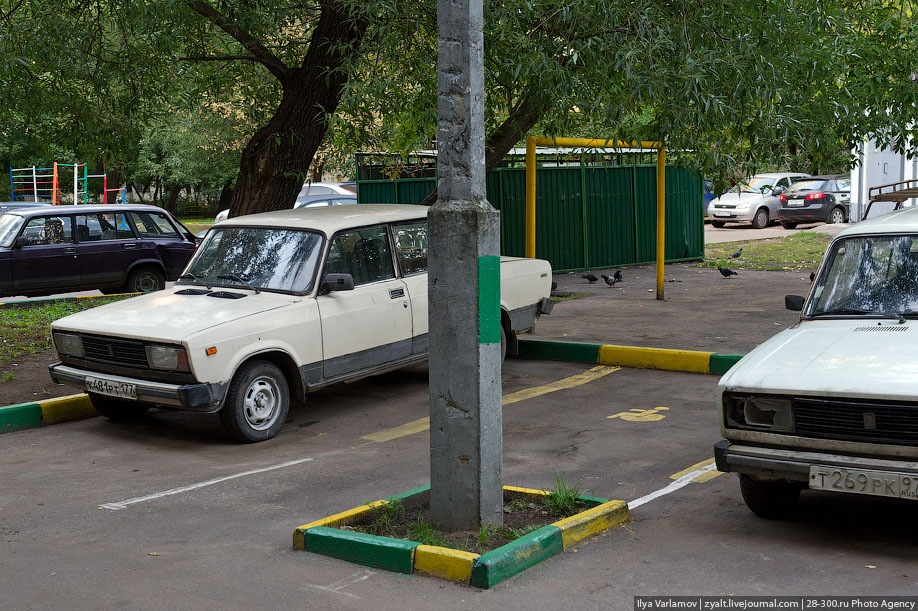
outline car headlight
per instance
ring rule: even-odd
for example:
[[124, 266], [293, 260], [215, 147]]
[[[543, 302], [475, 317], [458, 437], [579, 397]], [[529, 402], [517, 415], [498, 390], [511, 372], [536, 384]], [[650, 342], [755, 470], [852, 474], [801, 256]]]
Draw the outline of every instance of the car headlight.
[[60, 356], [71, 356], [79, 358], [84, 358], [84, 353], [82, 340], [78, 335], [67, 333], [54, 333], [53, 336], [55, 347]]
[[733, 428], [737, 428], [775, 432], [794, 432], [793, 399], [785, 397], [745, 395], [738, 395], [726, 394], [724, 398], [724, 407], [727, 425]]
[[154, 369], [173, 371], [181, 371], [186, 372], [190, 371], [187, 354], [183, 347], [178, 347], [159, 345], [147, 345], [146, 350], [147, 360], [150, 367]]

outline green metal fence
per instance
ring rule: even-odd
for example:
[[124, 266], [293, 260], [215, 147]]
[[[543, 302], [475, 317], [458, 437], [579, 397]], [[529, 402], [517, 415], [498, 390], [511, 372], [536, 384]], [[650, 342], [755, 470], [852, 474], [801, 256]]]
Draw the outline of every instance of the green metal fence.
[[[643, 164], [606, 166], [542, 166], [536, 173], [536, 256], [550, 261], [555, 272], [605, 268], [655, 262], [656, 253], [656, 166]], [[665, 257], [668, 262], [702, 259], [704, 253], [702, 195], [702, 180], [696, 173], [684, 167], [668, 166], [666, 170], [666, 198]], [[525, 167], [502, 167], [489, 172], [487, 178], [487, 196], [491, 204], [501, 211], [501, 254], [522, 257], [525, 251]], [[395, 179], [361, 177], [358, 170], [358, 199], [366, 203], [418, 203], [437, 186], [435, 176]]]

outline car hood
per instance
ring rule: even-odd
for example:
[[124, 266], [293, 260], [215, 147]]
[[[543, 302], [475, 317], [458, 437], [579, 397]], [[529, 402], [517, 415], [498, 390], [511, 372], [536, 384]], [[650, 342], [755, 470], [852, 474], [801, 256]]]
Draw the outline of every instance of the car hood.
[[776, 198], [776, 196], [757, 193], [744, 192], [740, 193], [732, 192], [727, 192], [711, 201], [712, 204], [729, 204], [734, 205], [741, 202], [746, 203], [751, 203], [755, 201], [769, 201]]
[[914, 396], [918, 378], [918, 321], [913, 320], [900, 324], [893, 320], [866, 319], [853, 321], [849, 320], [803, 321], [794, 328], [785, 330], [759, 346], [739, 361], [721, 378], [720, 385], [731, 389], [842, 396], [847, 395], [868, 396], [877, 398]]
[[304, 299], [300, 296], [263, 292], [256, 294], [249, 290], [232, 288], [228, 289], [214, 288], [213, 292], [238, 293], [246, 296], [238, 299], [231, 299], [201, 295], [180, 294], [189, 286], [183, 285], [89, 309], [63, 318], [53, 323], [53, 329], [97, 333], [103, 328], [106, 336], [112, 336], [177, 343], [192, 335], [223, 324], [291, 305]]

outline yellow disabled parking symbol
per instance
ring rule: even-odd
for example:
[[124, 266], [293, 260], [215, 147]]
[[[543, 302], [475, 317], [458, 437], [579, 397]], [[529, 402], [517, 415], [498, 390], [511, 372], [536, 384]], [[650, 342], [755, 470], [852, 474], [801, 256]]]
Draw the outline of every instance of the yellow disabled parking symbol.
[[669, 408], [660, 406], [650, 409], [633, 409], [608, 416], [609, 419], [619, 418], [626, 421], [633, 422], [649, 422], [662, 420], [666, 416], [660, 412], [669, 411]]

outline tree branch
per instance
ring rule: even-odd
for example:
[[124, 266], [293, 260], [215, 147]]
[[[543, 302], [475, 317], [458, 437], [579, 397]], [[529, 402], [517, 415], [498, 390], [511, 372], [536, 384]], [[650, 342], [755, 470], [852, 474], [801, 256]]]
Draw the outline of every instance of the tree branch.
[[203, 0], [187, 0], [189, 6], [197, 13], [232, 37], [244, 47], [254, 57], [250, 58], [262, 64], [281, 82], [285, 82], [290, 70], [266, 47], [245, 30], [240, 27], [209, 4]]

